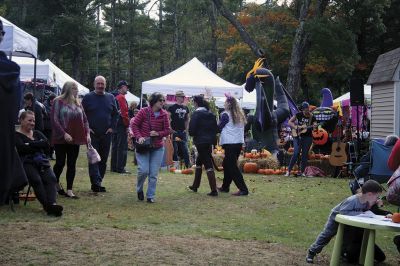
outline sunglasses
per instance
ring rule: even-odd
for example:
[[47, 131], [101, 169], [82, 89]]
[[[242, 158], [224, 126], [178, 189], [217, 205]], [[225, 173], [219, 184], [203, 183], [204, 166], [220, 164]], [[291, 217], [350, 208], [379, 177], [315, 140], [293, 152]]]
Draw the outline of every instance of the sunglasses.
[[165, 99], [160, 99], [157, 101], [161, 102], [165, 102]]

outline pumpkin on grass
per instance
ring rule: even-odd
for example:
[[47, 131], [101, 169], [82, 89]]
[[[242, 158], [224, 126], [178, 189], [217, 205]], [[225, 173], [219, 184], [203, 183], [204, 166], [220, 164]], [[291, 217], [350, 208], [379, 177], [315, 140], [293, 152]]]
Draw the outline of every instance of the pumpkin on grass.
[[180, 172], [183, 174], [187, 174], [188, 175], [193, 174], [193, 170], [189, 168], [188, 169], [184, 169]]
[[265, 169], [258, 169], [257, 173], [260, 174], [265, 174]]
[[246, 162], [243, 167], [243, 172], [246, 173], [257, 173], [258, 169], [258, 167], [256, 163], [252, 162]]
[[169, 170], [171, 173], [174, 173], [176, 169], [175, 167], [170, 167]]

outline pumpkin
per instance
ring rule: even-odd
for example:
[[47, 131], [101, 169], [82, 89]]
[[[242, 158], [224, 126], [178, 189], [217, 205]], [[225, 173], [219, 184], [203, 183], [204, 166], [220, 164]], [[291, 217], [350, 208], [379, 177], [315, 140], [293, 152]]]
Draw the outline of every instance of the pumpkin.
[[392, 218], [392, 222], [396, 223], [400, 223], [400, 213], [393, 213]]
[[257, 154], [252, 154], [252, 158], [255, 159], [256, 159], [260, 158], [260, 154], [256, 153]]
[[188, 168], [189, 169], [184, 169], [180, 172], [183, 174], [189, 174], [187, 175], [193, 174], [193, 170]]
[[172, 173], [174, 173], [176, 169], [175, 167], [172, 167], [168, 170]]
[[271, 156], [272, 155], [268, 150], [264, 149], [263, 148], [260, 154], [260, 157], [263, 158], [267, 158]]
[[260, 174], [265, 174], [265, 170], [263, 169], [258, 169], [257, 173]]
[[318, 127], [318, 128], [312, 131], [313, 144], [314, 143], [316, 145], [325, 145], [328, 139], [328, 132], [324, 129], [322, 127]]
[[252, 158], [252, 154], [250, 153], [245, 153], [244, 157], [247, 158]]
[[265, 173], [266, 175], [270, 175], [274, 174], [274, 170], [272, 169], [265, 169]]
[[250, 162], [248, 162], [244, 164], [243, 169], [244, 173], [257, 173], [258, 169], [258, 167], [256, 163]]
[[294, 152], [294, 148], [292, 147], [291, 146], [288, 150], [288, 152], [293, 153]]

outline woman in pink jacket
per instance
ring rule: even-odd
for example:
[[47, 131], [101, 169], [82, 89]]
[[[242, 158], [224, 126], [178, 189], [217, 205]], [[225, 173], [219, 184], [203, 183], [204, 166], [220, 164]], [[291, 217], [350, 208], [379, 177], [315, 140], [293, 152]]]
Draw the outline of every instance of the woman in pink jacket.
[[159, 93], [153, 93], [149, 99], [149, 107], [142, 108], [130, 123], [130, 128], [137, 142], [142, 143], [144, 142], [146, 137], [150, 137], [152, 141], [152, 149], [145, 151], [136, 150], [136, 157], [138, 165], [137, 183], [136, 187], [138, 199], [143, 202], [144, 198], [143, 185], [148, 176], [148, 187], [146, 195], [147, 201], [149, 203], [155, 203], [155, 195], [158, 173], [163, 159], [164, 151], [164, 143], [163, 138], [170, 134], [169, 120], [167, 111], [163, 110], [165, 99], [163, 95]]

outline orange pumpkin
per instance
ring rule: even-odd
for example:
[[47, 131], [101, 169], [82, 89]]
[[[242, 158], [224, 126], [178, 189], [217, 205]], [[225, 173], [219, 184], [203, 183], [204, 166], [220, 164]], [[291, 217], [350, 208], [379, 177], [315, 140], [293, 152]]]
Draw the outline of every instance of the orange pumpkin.
[[248, 158], [252, 158], [252, 154], [250, 153], [245, 153], [245, 156], [243, 157]]
[[312, 131], [313, 144], [314, 143], [316, 145], [325, 145], [328, 139], [328, 132], [324, 129], [322, 127], [318, 127], [318, 128]]
[[244, 164], [243, 169], [244, 173], [257, 173], [258, 169], [258, 167], [256, 163], [250, 162], [248, 162]]
[[265, 169], [265, 174], [268, 175], [272, 175], [274, 170], [272, 169]]
[[400, 213], [393, 213], [392, 218], [392, 222], [396, 223], [400, 223]]
[[263, 169], [258, 169], [257, 173], [260, 174], [265, 174], [265, 170]]
[[193, 174], [193, 170], [191, 169], [184, 169], [180, 172], [183, 174], [188, 174], [186, 175]]
[[176, 169], [175, 167], [172, 167], [168, 170], [172, 173], [174, 173]]

